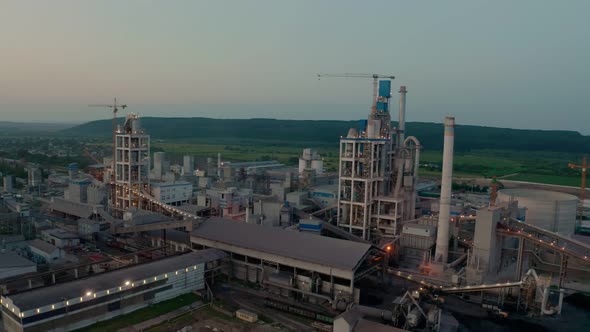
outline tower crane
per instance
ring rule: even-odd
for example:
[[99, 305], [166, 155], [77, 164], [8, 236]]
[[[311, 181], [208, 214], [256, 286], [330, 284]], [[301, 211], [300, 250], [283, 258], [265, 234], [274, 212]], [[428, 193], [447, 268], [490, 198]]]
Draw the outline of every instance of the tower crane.
[[380, 78], [393, 80], [396, 77], [392, 75], [376, 74], [352, 73], [342, 73], [338, 74], [317, 74], [318, 79], [329, 77], [346, 78], [373, 78], [373, 97], [371, 109], [371, 114], [375, 114], [377, 109], [378, 89], [378, 81]]
[[[92, 107], [99, 107], [111, 109], [113, 114], [112, 126], [113, 124], [112, 141], [113, 147], [112, 164], [112, 172], [111, 181], [114, 183], [116, 180], [116, 136], [117, 122], [116, 118], [119, 108], [123, 110], [128, 106], [125, 104], [117, 104], [117, 98], [114, 98], [113, 104], [91, 104], [87, 106]], [[116, 190], [113, 185], [113, 192], [111, 201], [113, 208], [116, 204]]]
[[584, 203], [586, 187], [586, 178], [588, 166], [586, 155], [582, 159], [582, 164], [568, 163], [568, 167], [572, 169], [581, 169], [582, 173], [581, 174], [581, 182], [579, 198], [579, 204], [578, 208], [579, 220], [580, 225], [583, 218], [584, 208]]

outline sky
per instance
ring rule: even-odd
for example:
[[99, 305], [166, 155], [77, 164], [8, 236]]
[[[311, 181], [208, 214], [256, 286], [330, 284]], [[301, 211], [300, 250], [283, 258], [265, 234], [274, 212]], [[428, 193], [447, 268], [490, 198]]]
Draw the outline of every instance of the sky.
[[54, 0], [50, 1], [0, 0], [0, 121], [79, 122], [108, 118], [108, 111], [86, 106], [97, 103], [108, 103], [115, 97], [129, 105], [128, 110], [144, 116], [166, 116], [236, 118], [327, 119], [352, 120], [366, 117], [371, 103], [371, 79], [329, 78], [317, 80], [316, 73], [371, 73], [396, 75], [393, 86], [407, 85], [407, 121], [441, 122], [446, 115], [455, 115], [457, 123], [516, 128], [574, 130], [590, 135], [590, 54], [589, 23], [590, 1], [497, 0], [493, 1], [459, 0], [433, 1], [358, 0], [232, 1]]

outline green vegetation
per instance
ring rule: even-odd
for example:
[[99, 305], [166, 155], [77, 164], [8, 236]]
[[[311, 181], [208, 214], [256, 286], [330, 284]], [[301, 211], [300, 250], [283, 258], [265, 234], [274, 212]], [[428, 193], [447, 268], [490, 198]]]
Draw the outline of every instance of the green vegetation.
[[96, 332], [113, 331], [139, 323], [153, 318], [191, 304], [200, 299], [199, 296], [192, 293], [188, 293], [153, 305], [113, 319], [101, 322], [79, 330], [77, 332]]
[[506, 178], [508, 180], [534, 182], [549, 184], [569, 186], [578, 187], [580, 186], [581, 176], [576, 177], [542, 174], [524, 173], [520, 173], [513, 176], [510, 176]]
[[[225, 160], [242, 161], [276, 160], [287, 165], [296, 166], [303, 147], [315, 147], [323, 157], [326, 171], [338, 171], [338, 140], [351, 127], [358, 127], [358, 121], [305, 121], [262, 119], [234, 120], [199, 118], [155, 118], [147, 117], [141, 119], [143, 124], [152, 137], [152, 151], [164, 151], [173, 156], [190, 155], [215, 158], [220, 152]], [[479, 177], [489, 178], [496, 176], [512, 180], [537, 182], [573, 186], [579, 186], [579, 172], [568, 168], [566, 163], [579, 161], [580, 155], [590, 150], [590, 136], [583, 136], [577, 132], [559, 131], [524, 130], [457, 125], [453, 176], [466, 178]], [[421, 154], [421, 177], [441, 177], [443, 125], [433, 123], [407, 123], [407, 132], [419, 138], [423, 147]], [[103, 136], [105, 146], [109, 145], [108, 138], [112, 124], [108, 119], [92, 122], [62, 131], [62, 135]]]
[[27, 177], [27, 173], [24, 167], [16, 165], [11, 165], [7, 163], [1, 161], [0, 166], [0, 172], [4, 175], [12, 175], [16, 177], [25, 178]]
[[[142, 119], [142, 124], [154, 140], [191, 140], [191, 143], [199, 143], [234, 144], [239, 145], [257, 143], [267, 146], [271, 144], [280, 144], [280, 146], [299, 146], [312, 145], [317, 148], [328, 147], [337, 147], [338, 138], [347, 134], [349, 127], [359, 127], [359, 121], [346, 121], [324, 120], [320, 121], [298, 120], [182, 118], [162, 118], [146, 117]], [[516, 151], [551, 151], [571, 153], [585, 153], [590, 150], [590, 136], [584, 136], [577, 132], [567, 131], [528, 130], [456, 125], [455, 152], [469, 152], [482, 149]], [[438, 151], [442, 150], [443, 136], [443, 125], [436, 123], [411, 122], [406, 124], [406, 131], [412, 135], [418, 137], [425, 149]], [[62, 131], [62, 135], [109, 137], [112, 126], [110, 119], [91, 122]]]

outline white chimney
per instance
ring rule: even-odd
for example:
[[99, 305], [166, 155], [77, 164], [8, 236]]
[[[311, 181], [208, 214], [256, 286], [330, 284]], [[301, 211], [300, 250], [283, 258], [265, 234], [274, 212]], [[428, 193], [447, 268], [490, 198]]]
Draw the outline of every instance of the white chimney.
[[406, 103], [406, 92], [407, 94], [406, 86], [400, 86], [399, 94], [400, 92], [399, 106], [398, 133], [398, 146], [402, 146], [403, 143], [405, 139], [405, 125]]
[[439, 207], [439, 213], [436, 248], [435, 255], [435, 262], [446, 264], [448, 260], [449, 227], [450, 219], [451, 194], [452, 184], [453, 157], [454, 149], [454, 137], [455, 117], [446, 117], [445, 119], [443, 160], [441, 186], [441, 191]]

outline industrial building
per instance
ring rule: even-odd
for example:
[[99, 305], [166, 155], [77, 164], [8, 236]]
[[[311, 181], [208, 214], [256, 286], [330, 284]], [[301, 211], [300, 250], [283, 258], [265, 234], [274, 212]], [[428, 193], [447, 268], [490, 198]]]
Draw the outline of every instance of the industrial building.
[[38, 263], [47, 264], [53, 263], [63, 258], [64, 254], [63, 250], [54, 245], [47, 242], [39, 239], [35, 239], [29, 243], [29, 248], [32, 254], [33, 260]]
[[1, 298], [3, 326], [7, 332], [58, 331], [67, 331], [74, 330], [133, 311], [158, 302], [189, 292], [204, 289], [206, 281], [206, 273], [217, 266], [226, 256], [221, 250], [210, 249], [201, 251], [196, 251], [177, 256], [96, 275], [66, 283], [3, 296]]
[[37, 272], [37, 264], [13, 252], [2, 252], [0, 255], [0, 279], [8, 278], [25, 274]]
[[327, 302], [334, 305], [339, 302], [348, 303], [358, 303], [360, 290], [357, 286], [358, 281], [376, 271], [380, 264], [373, 261], [370, 257], [376, 257], [380, 255], [370, 244], [353, 242], [271, 227], [264, 227], [254, 224], [215, 218], [211, 218], [192, 232], [190, 238], [193, 248], [216, 248], [229, 253], [232, 268], [224, 271], [234, 277], [263, 285], [269, 288], [275, 288], [280, 293], [296, 293], [315, 302]]
[[[380, 80], [378, 90], [374, 91], [373, 105], [368, 120], [361, 123], [359, 128], [351, 128], [346, 136], [340, 139], [338, 215], [338, 225], [366, 240], [378, 240], [379, 236], [393, 237], [397, 232], [397, 225], [403, 220], [415, 219], [416, 192], [415, 187], [419, 163], [420, 144], [416, 138], [412, 137], [405, 138], [405, 122], [406, 90], [405, 86], [400, 87], [399, 126], [395, 132], [390, 126], [390, 114], [391, 80]], [[374, 89], [377, 89], [376, 78]]]
[[183, 165], [182, 174], [186, 176], [194, 176], [194, 169], [195, 161], [194, 156], [185, 155], [183, 158]]
[[151, 184], [151, 192], [153, 197], [157, 200], [164, 203], [174, 205], [180, 205], [185, 203], [189, 203], [192, 198], [193, 192], [193, 187], [192, 183], [187, 182], [183, 181], [175, 181], [173, 182], [155, 182]]
[[150, 160], [149, 156], [150, 148], [150, 136], [145, 133], [141, 126], [139, 116], [135, 114], [128, 114], [124, 124], [116, 133], [115, 176], [117, 186], [114, 192], [115, 209], [123, 210], [133, 207], [139, 207], [140, 199], [130, 189], [149, 192], [149, 180]]
[[14, 192], [14, 176], [10, 175], [5, 175], [3, 178], [3, 192], [7, 193], [11, 193]]
[[41, 230], [41, 238], [46, 241], [54, 245], [59, 248], [63, 248], [72, 247], [76, 246], [80, 244], [80, 240], [77, 234], [72, 233], [62, 229], [52, 228], [54, 229]]
[[[585, 289], [589, 283], [590, 245], [574, 239], [578, 198], [549, 191], [514, 189], [497, 190], [496, 186], [472, 199], [453, 192], [455, 117], [446, 117], [440, 128], [444, 142], [440, 190], [421, 197], [418, 189], [437, 191], [438, 181], [418, 182], [421, 144], [417, 138], [405, 134], [407, 87], [399, 87], [398, 127], [391, 127], [393, 104], [390, 76], [372, 75], [374, 90], [370, 115], [339, 140], [338, 174], [324, 171], [322, 156], [313, 148], [304, 149], [295, 168], [274, 161], [234, 162], [209, 157], [202, 170], [197, 171], [194, 156], [171, 156], [172, 166], [163, 152], [155, 152], [150, 170], [150, 136], [141, 128], [138, 115], [131, 114], [115, 132], [115, 169], [107, 170], [103, 185], [77, 171], [73, 164], [64, 198], [52, 197], [48, 204], [53, 217], [77, 220], [72, 233], [49, 228], [27, 245], [33, 260], [40, 263], [64, 262], [70, 247], [79, 245], [79, 236], [91, 242], [103, 241], [131, 251], [149, 247], [179, 256], [80, 279], [63, 283], [2, 297], [5, 326], [10, 331], [70, 330], [119, 315], [185, 292], [204, 287], [204, 274], [211, 262], [224, 275], [257, 285], [253, 288], [270, 297], [297, 301], [298, 305], [333, 312], [335, 331], [397, 331], [411, 329], [441, 330], [442, 320], [452, 321], [434, 298], [440, 294], [478, 294], [478, 302], [546, 315], [560, 313], [564, 289]], [[400, 291], [393, 280], [404, 278], [403, 288], [419, 288], [383, 305], [386, 309], [367, 307], [369, 289], [385, 293]], [[34, 304], [33, 297], [42, 295], [43, 301]], [[68, 296], [58, 298], [60, 291]], [[104, 205], [108, 193], [109, 205]]]

